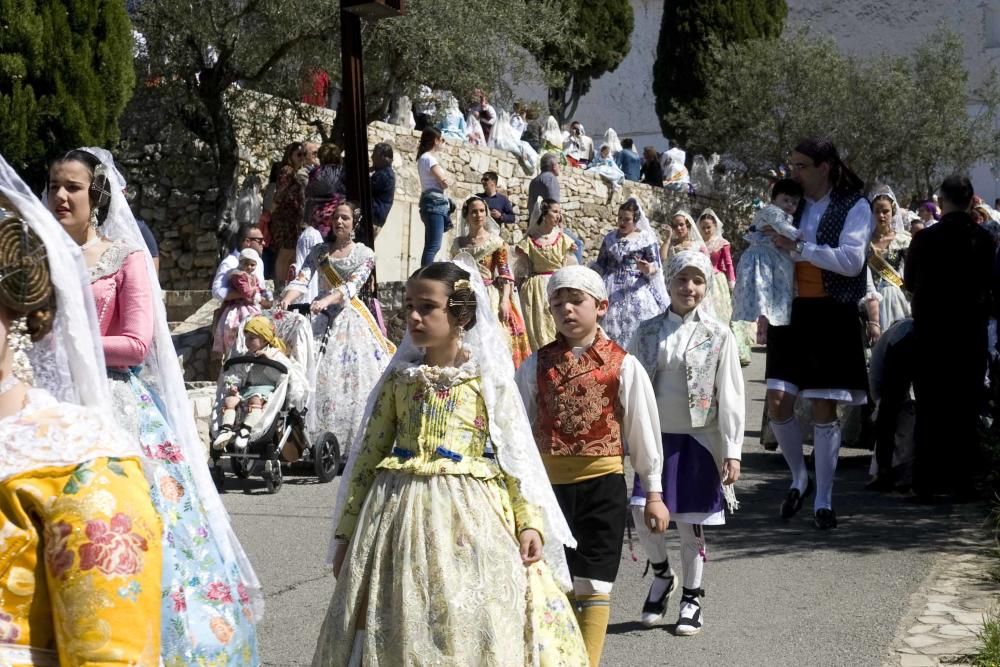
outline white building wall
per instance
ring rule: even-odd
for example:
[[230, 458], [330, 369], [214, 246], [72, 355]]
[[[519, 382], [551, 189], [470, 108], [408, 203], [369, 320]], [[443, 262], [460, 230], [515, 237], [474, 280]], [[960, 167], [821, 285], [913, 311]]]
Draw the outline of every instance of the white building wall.
[[[946, 29], [957, 33], [964, 41], [964, 61], [973, 83], [980, 81], [992, 68], [1000, 66], [1000, 0], [787, 0], [789, 9], [785, 34], [805, 28], [817, 35], [831, 36], [845, 53], [859, 56], [904, 55]], [[638, 147], [653, 145], [662, 150], [669, 145], [659, 130], [652, 85], [657, 42], [664, 4], [671, 0], [632, 0], [635, 23], [630, 52], [617, 70], [593, 82], [592, 89], [581, 101], [576, 116], [596, 142], [608, 127], [614, 127], [621, 137], [632, 136]], [[1000, 195], [1000, 186], [986, 165], [972, 171], [977, 190], [991, 200]], [[539, 86], [520, 86], [517, 94], [533, 99], [545, 100], [545, 91]]]

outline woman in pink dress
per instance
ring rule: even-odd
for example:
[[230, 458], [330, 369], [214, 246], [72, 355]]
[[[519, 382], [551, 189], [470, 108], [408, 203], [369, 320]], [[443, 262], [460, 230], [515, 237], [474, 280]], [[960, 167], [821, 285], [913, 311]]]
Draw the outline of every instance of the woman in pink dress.
[[136, 437], [151, 465], [148, 474], [152, 497], [163, 524], [163, 552], [161, 653], [165, 664], [210, 664], [222, 667], [259, 666], [255, 624], [262, 612], [261, 587], [228, 521], [205, 464], [205, 451], [198, 437], [170, 337], [151, 262], [122, 191], [125, 185], [109, 154], [102, 149], [73, 150], [51, 166], [46, 197], [48, 207], [71, 238], [78, 243], [89, 271], [115, 415], [122, 426]]

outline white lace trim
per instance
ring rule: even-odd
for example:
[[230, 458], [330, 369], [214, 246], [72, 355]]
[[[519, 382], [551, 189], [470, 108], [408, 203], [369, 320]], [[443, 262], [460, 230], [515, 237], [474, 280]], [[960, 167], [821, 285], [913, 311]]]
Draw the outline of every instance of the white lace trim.
[[114, 241], [102, 254], [98, 261], [90, 269], [90, 280], [93, 282], [100, 279], [117, 273], [121, 268], [128, 256], [142, 249], [133, 246], [125, 240], [120, 239]]
[[25, 405], [18, 413], [0, 420], [0, 480], [41, 468], [75, 465], [100, 457], [142, 457], [138, 447], [102, 410], [59, 402], [45, 390], [31, 388]]

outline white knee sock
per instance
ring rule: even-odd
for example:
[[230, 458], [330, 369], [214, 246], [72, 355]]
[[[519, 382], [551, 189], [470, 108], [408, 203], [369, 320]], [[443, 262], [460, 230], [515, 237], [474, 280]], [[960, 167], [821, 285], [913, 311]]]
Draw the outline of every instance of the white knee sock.
[[703, 526], [690, 524], [678, 521], [676, 525], [680, 536], [682, 569], [683, 573], [682, 581], [685, 588], [694, 589], [700, 588], [702, 583], [705, 554], [705, 544]]
[[827, 424], [814, 424], [814, 454], [816, 470], [816, 493], [814, 501], [814, 510], [832, 508], [832, 493], [841, 440], [841, 431], [839, 422], [835, 421]]
[[631, 509], [637, 535], [648, 559], [652, 563], [661, 563], [668, 560], [668, 555], [666, 541], [666, 533], [660, 534], [653, 533], [649, 526], [644, 523], [643, 517], [644, 507], [637, 505], [633, 505]]
[[361, 667], [362, 661], [363, 648], [366, 632], [363, 628], [356, 631], [354, 638], [353, 646], [348, 665], [348, 667]]
[[773, 421], [769, 422], [776, 438], [783, 456], [792, 474], [792, 487], [804, 493], [808, 482], [808, 474], [803, 453], [803, 437], [801, 427], [796, 417], [794, 415], [784, 422]]

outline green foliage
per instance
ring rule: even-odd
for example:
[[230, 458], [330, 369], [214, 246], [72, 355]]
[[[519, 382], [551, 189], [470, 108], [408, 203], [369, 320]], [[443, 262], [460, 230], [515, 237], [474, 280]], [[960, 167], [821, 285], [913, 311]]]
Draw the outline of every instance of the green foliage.
[[713, 45], [732, 45], [749, 40], [778, 37], [782, 32], [787, 11], [786, 0], [672, 0], [665, 2], [654, 68], [653, 88], [656, 99], [656, 108], [664, 135], [685, 145], [690, 142], [684, 128], [669, 120], [681, 107], [697, 107], [718, 64]]
[[[233, 119], [241, 104], [253, 104], [254, 95], [239, 95], [239, 90], [255, 90], [297, 101], [308, 68], [325, 69], [337, 87], [340, 71], [340, 3], [309, 0], [205, 0], [194, 13], [189, 0], [144, 0], [135, 23], [148, 42], [148, 58], [142, 63], [149, 84], [169, 110], [164, 117], [175, 118], [211, 148], [217, 161], [220, 216], [234, 196], [239, 150]], [[500, 100], [510, 99], [505, 77], [515, 80], [525, 75], [532, 63], [529, 51], [541, 38], [536, 26], [548, 25], [558, 32], [564, 24], [554, 0], [487, 0], [471, 4], [464, 0], [408, 0], [404, 16], [363, 23], [366, 98], [369, 120], [385, 118], [393, 101], [402, 95], [414, 96], [421, 84], [467, 96], [476, 87], [497, 92]]]
[[972, 658], [971, 663], [974, 667], [1000, 667], [1000, 610], [995, 608], [984, 615], [984, 622], [982, 630], [977, 634], [981, 645], [976, 653]]
[[74, 2], [55, 0], [0, 0], [0, 145], [6, 158], [34, 182], [40, 179], [48, 159], [74, 147], [112, 144], [118, 140], [118, 118], [132, 94], [134, 83], [131, 25], [122, 2], [118, 0], [97, 0]]
[[992, 129], [1000, 107], [1000, 85], [994, 75], [973, 94], [983, 104], [980, 114], [970, 118], [965, 107], [969, 97], [967, 72], [963, 68], [961, 44], [957, 36], [946, 34], [918, 48], [911, 58], [853, 59], [841, 54], [832, 40], [802, 33], [778, 40], [753, 40], [717, 49], [718, 65], [700, 100], [681, 106], [668, 120], [697, 146], [726, 153], [743, 163], [750, 172], [761, 174], [783, 163], [794, 144], [803, 137], [820, 135], [832, 138], [851, 166], [869, 183], [886, 182], [903, 191], [928, 193], [944, 170], [967, 168], [980, 159], [995, 159], [1000, 149]]
[[561, 124], [570, 119], [575, 112], [580, 98], [590, 90], [592, 80], [616, 69], [630, 51], [630, 38], [634, 25], [634, 16], [629, 0], [606, 0], [600, 3], [588, 0], [560, 0], [558, 7], [560, 15], [568, 17], [569, 33], [551, 32], [547, 38], [533, 48], [532, 52], [545, 74], [549, 88], [549, 111]]

